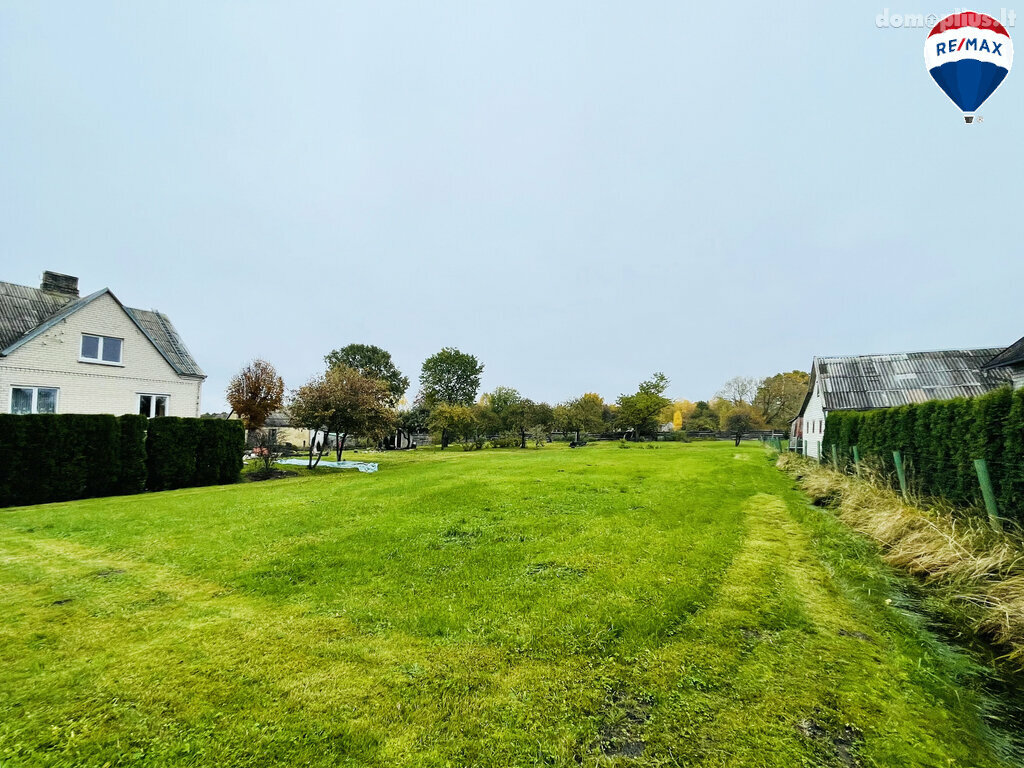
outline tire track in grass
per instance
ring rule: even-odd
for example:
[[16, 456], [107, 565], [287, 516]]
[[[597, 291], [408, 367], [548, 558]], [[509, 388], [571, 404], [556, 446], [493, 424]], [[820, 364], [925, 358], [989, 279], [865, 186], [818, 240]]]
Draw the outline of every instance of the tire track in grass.
[[746, 537], [707, 609], [695, 615], [678, 641], [665, 648], [636, 679], [635, 686], [654, 692], [657, 702], [644, 731], [648, 757], [704, 766], [761, 765], [765, 766], [948, 765], [994, 766], [1003, 764], [977, 735], [982, 728], [970, 702], [962, 702], [957, 712], [915, 683], [914, 662], [885, 638], [885, 630], [847, 601], [820, 559], [806, 531], [793, 519], [783, 498], [760, 492], [745, 502]]

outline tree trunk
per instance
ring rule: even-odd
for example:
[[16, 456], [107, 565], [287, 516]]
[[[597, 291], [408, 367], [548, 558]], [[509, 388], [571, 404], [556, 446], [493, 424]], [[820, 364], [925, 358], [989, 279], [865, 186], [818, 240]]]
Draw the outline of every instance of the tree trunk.
[[580, 430], [578, 429], [576, 430], [575, 431], [575, 441], [578, 445], [580, 441]]
[[[323, 455], [322, 450], [317, 452], [315, 462], [313, 459], [314, 444], [316, 443], [316, 437], [319, 431], [314, 431], [313, 438], [310, 443], [310, 468], [314, 468], [317, 467]], [[325, 439], [326, 441], [326, 434]]]
[[526, 431], [525, 429], [521, 429], [521, 446], [520, 444], [521, 449], [525, 449], [526, 447]]
[[441, 449], [444, 450], [448, 447], [448, 436], [446, 428], [442, 428], [441, 439]]
[[737, 432], [735, 435], [735, 446], [737, 447], [739, 446], [741, 441], [742, 433]]
[[346, 441], [347, 433], [341, 433], [341, 434], [337, 443], [337, 461], [341, 462], [343, 453], [345, 441]]
[[317, 431], [314, 431], [313, 438], [310, 442], [309, 453], [308, 468], [311, 469], [317, 467], [323, 455], [321, 452], [317, 452], [315, 462], [313, 458], [316, 439]]

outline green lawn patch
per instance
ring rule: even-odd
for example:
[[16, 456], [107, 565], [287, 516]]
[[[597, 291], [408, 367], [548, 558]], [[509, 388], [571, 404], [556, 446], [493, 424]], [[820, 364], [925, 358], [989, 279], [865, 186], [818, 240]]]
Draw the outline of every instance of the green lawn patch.
[[1016, 764], [971, 659], [929, 633], [903, 597], [899, 581], [865, 542], [810, 505], [754, 446], [717, 443], [674, 444], [651, 450], [620, 450], [613, 444], [502, 451], [374, 453], [380, 472], [316, 471], [273, 481], [0, 510], [0, 766], [308, 765], [313, 766], [662, 766], [995, 766]]

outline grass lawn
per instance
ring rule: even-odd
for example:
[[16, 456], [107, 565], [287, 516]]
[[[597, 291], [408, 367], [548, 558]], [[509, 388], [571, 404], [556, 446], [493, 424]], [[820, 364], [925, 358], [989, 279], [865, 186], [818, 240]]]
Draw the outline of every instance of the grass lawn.
[[378, 474], [326, 470], [268, 482], [0, 510], [0, 766], [349, 766], [821, 766], [993, 766], [1018, 764], [970, 659], [926, 632], [894, 577], [868, 544], [807, 503], [757, 446], [699, 442], [622, 450], [615, 444], [467, 453], [430, 451], [345, 457], [380, 462]]

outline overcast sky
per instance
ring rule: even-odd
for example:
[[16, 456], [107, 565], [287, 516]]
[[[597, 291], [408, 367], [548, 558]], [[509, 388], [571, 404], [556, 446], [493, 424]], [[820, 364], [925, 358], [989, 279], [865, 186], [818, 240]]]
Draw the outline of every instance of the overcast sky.
[[[877, 28], [882, 6], [865, 3], [731, 3], [723, 10], [672, 2], [192, 2], [68, 3], [0, 0], [0, 280], [36, 286], [44, 268], [77, 275], [85, 293], [107, 286], [127, 305], [167, 312], [205, 371], [204, 410], [221, 410], [227, 378], [254, 355], [273, 362], [293, 389], [322, 368], [323, 354], [350, 342], [386, 347], [415, 385], [422, 360], [445, 345], [473, 353], [485, 364], [484, 388], [505, 384], [552, 403], [591, 390], [613, 399], [658, 369], [670, 376], [672, 397], [708, 398], [727, 378], [808, 367], [813, 355], [1006, 345], [1024, 334], [1021, 167], [1024, 107], [1019, 73], [1011, 74], [969, 127], [931, 80], [923, 64], [924, 29]], [[946, 14], [951, 8], [906, 5], [889, 12]]]

